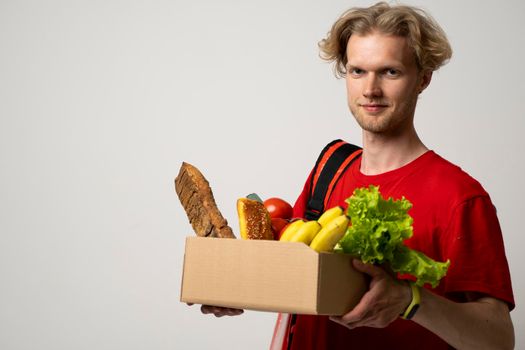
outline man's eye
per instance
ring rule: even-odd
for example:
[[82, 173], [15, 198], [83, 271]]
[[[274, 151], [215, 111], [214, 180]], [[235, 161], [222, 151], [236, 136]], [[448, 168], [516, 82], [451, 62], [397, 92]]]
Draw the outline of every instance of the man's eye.
[[361, 69], [357, 68], [350, 68], [349, 71], [350, 74], [354, 76], [362, 75], [365, 72]]
[[395, 69], [387, 69], [385, 72], [386, 75], [391, 77], [395, 77], [399, 76], [399, 71], [398, 71]]

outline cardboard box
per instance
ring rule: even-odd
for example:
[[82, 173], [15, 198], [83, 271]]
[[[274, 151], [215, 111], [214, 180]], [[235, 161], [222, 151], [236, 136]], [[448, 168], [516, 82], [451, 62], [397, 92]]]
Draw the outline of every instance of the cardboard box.
[[353, 269], [350, 256], [344, 254], [318, 253], [303, 243], [197, 237], [187, 237], [186, 242], [181, 292], [181, 301], [194, 303], [264, 311], [304, 314], [331, 315], [342, 315], [353, 308], [367, 289], [367, 284], [363, 274]]

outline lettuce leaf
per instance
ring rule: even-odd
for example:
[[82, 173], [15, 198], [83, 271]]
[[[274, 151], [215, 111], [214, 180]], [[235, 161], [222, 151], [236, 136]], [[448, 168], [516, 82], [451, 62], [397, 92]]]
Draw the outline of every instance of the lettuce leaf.
[[407, 212], [413, 205], [406, 199], [394, 200], [390, 198], [386, 201], [381, 195], [378, 187], [372, 185], [367, 188], [359, 188], [354, 191], [353, 195], [346, 200], [348, 204], [347, 215], [351, 218], [351, 223], [345, 235], [339, 242], [336, 251], [356, 256], [366, 263], [379, 264], [387, 263], [394, 272], [411, 275], [416, 278], [416, 284], [422, 286], [426, 283], [430, 283], [434, 289], [439, 284], [439, 280], [446, 274], [450, 261], [444, 262], [438, 262], [418, 251], [409, 248], [402, 243], [413, 235], [412, 218]]

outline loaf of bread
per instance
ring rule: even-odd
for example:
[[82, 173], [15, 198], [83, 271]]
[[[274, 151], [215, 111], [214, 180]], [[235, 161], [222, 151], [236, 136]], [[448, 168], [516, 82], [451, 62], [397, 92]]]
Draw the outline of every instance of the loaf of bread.
[[240, 198], [237, 202], [237, 207], [241, 239], [260, 239], [273, 240], [273, 233], [271, 223], [271, 219], [268, 212], [263, 203], [258, 201], [246, 198]]
[[178, 175], [175, 179], [175, 187], [177, 194], [195, 233], [199, 236], [226, 238], [235, 238], [233, 231], [228, 225], [227, 221], [222, 215], [218, 208], [208, 181], [196, 167], [188, 163], [183, 162]]

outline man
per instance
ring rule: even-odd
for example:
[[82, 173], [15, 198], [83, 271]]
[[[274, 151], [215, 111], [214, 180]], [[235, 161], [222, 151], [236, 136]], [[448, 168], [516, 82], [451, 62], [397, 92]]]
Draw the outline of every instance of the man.
[[[410, 213], [414, 220], [414, 235], [406, 244], [441, 262], [450, 259], [451, 264], [447, 275], [436, 289], [424, 288], [414, 289], [408, 282], [397, 279], [378, 266], [366, 265], [356, 259], [353, 263], [355, 268], [370, 276], [370, 288], [355, 308], [342, 317], [330, 317], [298, 315], [292, 328], [291, 349], [477, 349], [509, 349], [514, 347], [514, 332], [509, 310], [515, 306], [501, 232], [494, 208], [488, 195], [477, 181], [427, 148], [419, 138], [414, 127], [414, 116], [418, 96], [431, 82], [432, 74], [451, 57], [451, 50], [445, 35], [439, 26], [421, 10], [405, 6], [390, 6], [385, 3], [379, 3], [369, 8], [355, 8], [348, 11], [337, 20], [327, 38], [319, 44], [324, 58], [335, 62], [337, 75], [345, 77], [349, 108], [362, 129], [363, 156], [349, 168], [338, 183], [326, 207], [344, 204], [355, 188], [376, 185], [385, 197], [406, 198], [414, 204]], [[294, 207], [294, 216], [304, 216], [308, 189], [309, 180]], [[400, 318], [412, 305], [416, 294], [420, 294], [420, 306], [410, 320]], [[203, 313], [238, 314], [238, 310], [203, 307]]]

